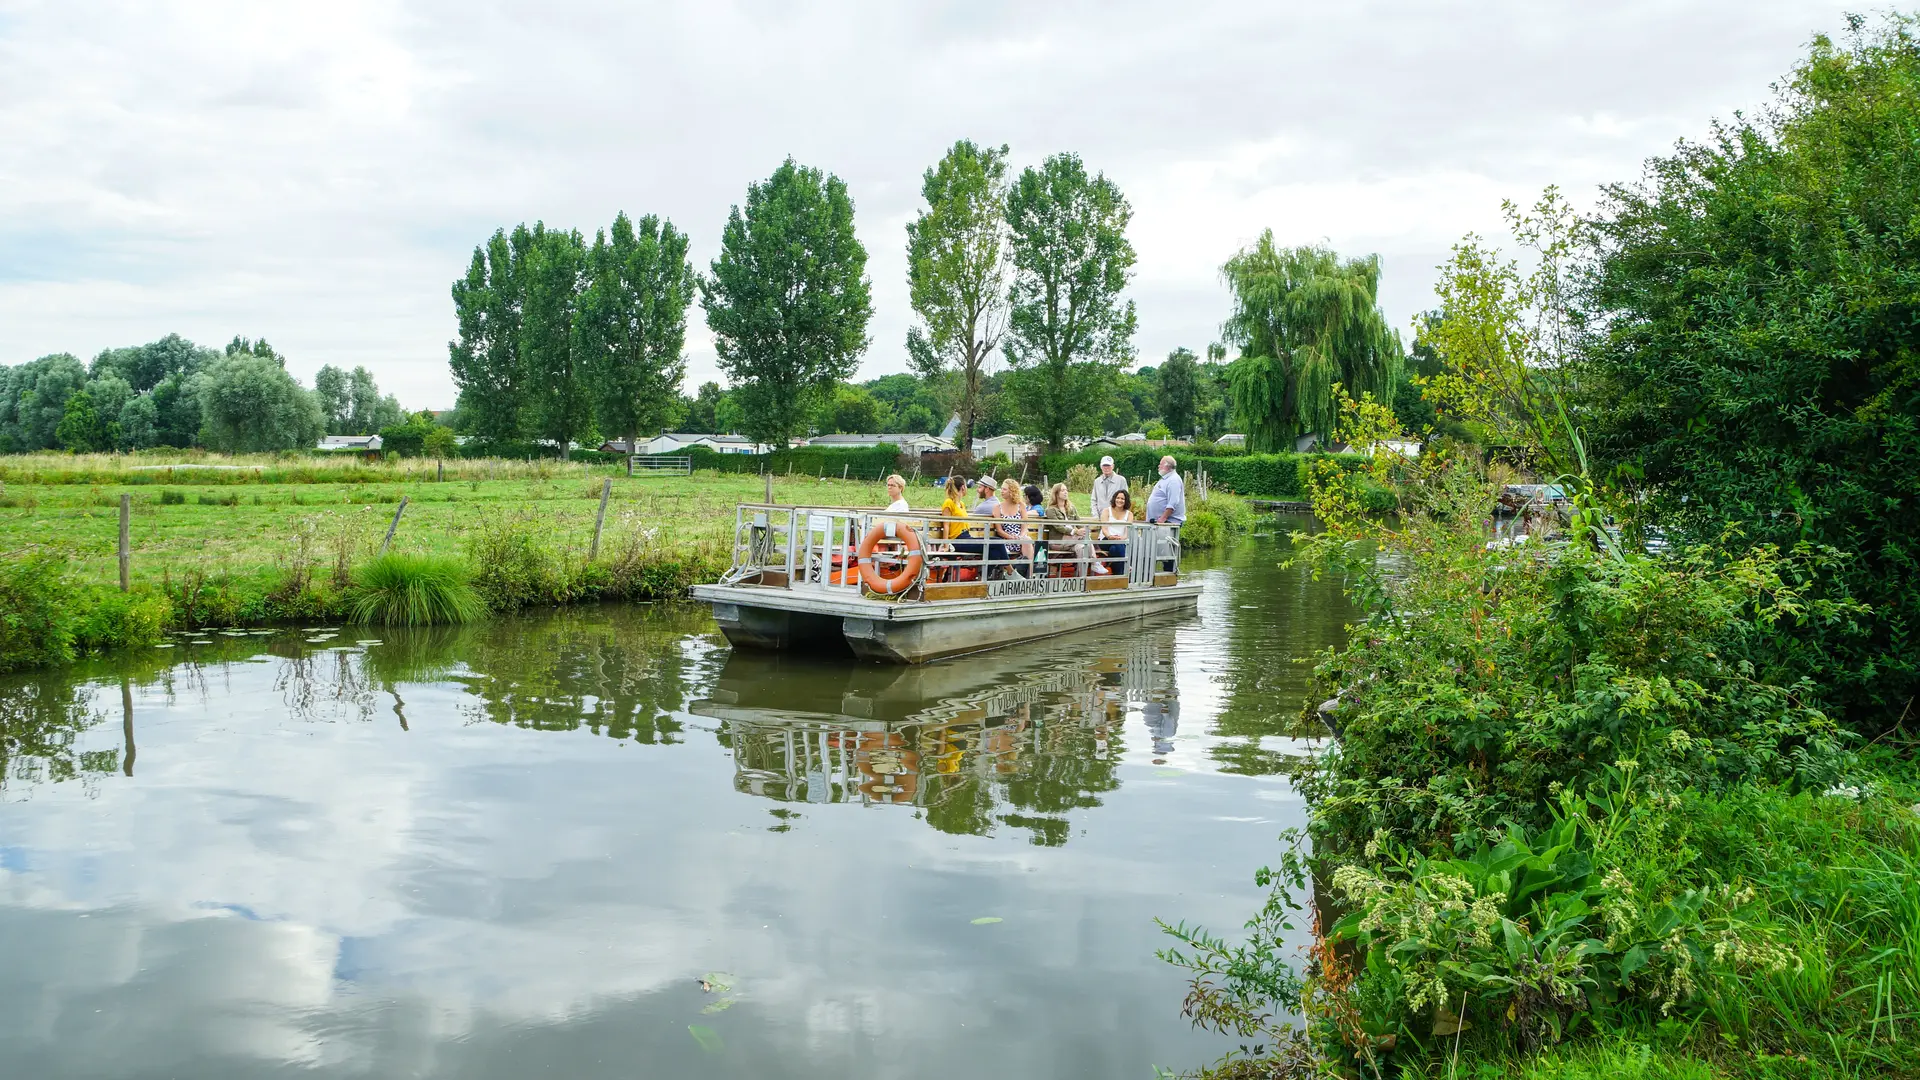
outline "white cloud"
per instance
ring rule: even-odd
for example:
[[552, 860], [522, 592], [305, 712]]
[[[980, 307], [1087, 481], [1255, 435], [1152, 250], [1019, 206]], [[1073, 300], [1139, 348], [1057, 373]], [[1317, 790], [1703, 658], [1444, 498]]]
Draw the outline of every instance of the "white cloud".
[[[366, 364], [411, 406], [448, 404], [449, 283], [492, 228], [533, 218], [590, 231], [619, 211], [666, 214], [691, 233], [703, 269], [728, 206], [789, 153], [845, 177], [856, 199], [878, 307], [866, 374], [900, 368], [906, 312], [901, 225], [915, 208], [919, 173], [957, 136], [1011, 143], [1020, 164], [1068, 148], [1116, 179], [1135, 202], [1142, 359], [1212, 340], [1225, 307], [1215, 270], [1232, 248], [1271, 226], [1285, 239], [1383, 255], [1388, 313], [1400, 327], [1430, 301], [1431, 269], [1461, 232], [1493, 225], [1500, 197], [1526, 198], [1553, 181], [1584, 201], [1601, 182], [1633, 179], [1642, 160], [1736, 109], [1757, 106], [1815, 31], [1837, 29], [1843, 5], [1817, 0], [1594, 5], [1361, 3], [1330, 8], [1246, 3], [908, 6], [853, 0], [797, 6], [756, 0], [692, 5], [369, 0], [298, 3], [0, 0], [0, 364], [61, 350], [84, 354], [177, 331], [214, 345], [237, 333], [270, 338], [305, 376], [323, 363]], [[690, 379], [713, 376], [711, 343], [695, 318]]]

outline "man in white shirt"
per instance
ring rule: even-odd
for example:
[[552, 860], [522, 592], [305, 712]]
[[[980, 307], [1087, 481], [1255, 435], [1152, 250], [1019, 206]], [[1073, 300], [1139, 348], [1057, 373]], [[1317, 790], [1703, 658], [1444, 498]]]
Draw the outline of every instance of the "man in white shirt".
[[[1150, 494], [1146, 513], [1148, 522], [1177, 525], [1183, 524], [1186, 513], [1184, 483], [1177, 469], [1175, 459], [1169, 455], [1162, 458], [1159, 464], [1161, 478]], [[1173, 570], [1177, 565], [1178, 531], [1176, 527], [1171, 536], [1161, 537], [1159, 550], [1155, 554], [1155, 570]]]
[[1102, 456], [1100, 463], [1100, 474], [1093, 482], [1091, 498], [1090, 517], [1101, 520], [1111, 504], [1115, 491], [1129, 489], [1128, 478], [1115, 472], [1114, 459], [1110, 456]]
[[1150, 495], [1146, 512], [1148, 521], [1178, 525], [1183, 524], [1186, 513], [1184, 483], [1177, 469], [1175, 459], [1169, 455], [1162, 458], [1159, 464], [1160, 479]]

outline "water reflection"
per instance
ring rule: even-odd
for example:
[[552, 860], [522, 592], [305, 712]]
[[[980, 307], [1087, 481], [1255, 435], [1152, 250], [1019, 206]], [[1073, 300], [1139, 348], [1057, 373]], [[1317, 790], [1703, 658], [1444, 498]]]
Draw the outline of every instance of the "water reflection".
[[[1224, 1048], [1179, 1019], [1179, 977], [1153, 959], [1155, 915], [1233, 925], [1258, 901], [1248, 877], [1300, 810], [1283, 773], [1316, 743], [1293, 730], [1308, 673], [1292, 660], [1332, 643], [1345, 616], [1333, 587], [1278, 568], [1283, 549], [1268, 541], [1193, 564], [1207, 587], [1198, 616], [1067, 637], [913, 670], [728, 653], [700, 610], [636, 607], [575, 610], [469, 628], [406, 632], [334, 627], [182, 640], [175, 648], [0, 681], [0, 1053], [10, 1076], [247, 1077], [294, 1067], [311, 1076], [914, 1076], [1119, 1076], [1211, 1059]], [[732, 974], [737, 1004], [715, 1015], [695, 979], [714, 970]]]
[[721, 721], [720, 736], [734, 753], [736, 790], [780, 801], [916, 807], [935, 829], [956, 834], [986, 834], [998, 824], [1028, 830], [1032, 843], [1052, 847], [1067, 841], [1069, 811], [1100, 806], [1099, 795], [1117, 788], [1125, 721], [1131, 713], [1143, 716], [1157, 754], [1170, 754], [1178, 713], [1173, 662], [1177, 627], [1164, 623], [1075, 635], [1068, 640], [1012, 649], [919, 669], [845, 665], [829, 667], [762, 655], [735, 653], [721, 669], [708, 697], [692, 702], [691, 712]]

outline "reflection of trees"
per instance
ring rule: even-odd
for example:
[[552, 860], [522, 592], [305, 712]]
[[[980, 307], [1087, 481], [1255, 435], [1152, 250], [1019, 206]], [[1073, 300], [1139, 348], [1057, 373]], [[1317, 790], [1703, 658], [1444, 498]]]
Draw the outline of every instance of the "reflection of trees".
[[0, 686], [0, 788], [12, 792], [29, 791], [40, 783], [65, 781], [89, 773], [110, 773], [119, 769], [121, 750], [81, 751], [77, 745], [81, 735], [105, 719], [105, 714], [93, 708], [91, 695], [85, 685], [73, 679], [69, 673], [57, 669], [8, 680]]
[[1292, 528], [1311, 528], [1310, 520], [1283, 521], [1275, 541], [1239, 545], [1228, 555], [1234, 571], [1226, 577], [1230, 608], [1223, 640], [1231, 661], [1222, 672], [1225, 706], [1213, 724], [1216, 735], [1242, 738], [1246, 741], [1217, 743], [1209, 752], [1227, 773], [1270, 774], [1289, 769], [1291, 757], [1261, 749], [1258, 741], [1265, 737], [1300, 733], [1299, 718], [1312, 693], [1312, 657], [1345, 642], [1345, 625], [1355, 614], [1338, 581], [1326, 578], [1316, 581], [1306, 566], [1282, 567], [1292, 548], [1285, 534]]
[[672, 715], [687, 701], [689, 671], [688, 636], [707, 627], [701, 612], [662, 606], [613, 606], [560, 612], [537, 622], [491, 624], [461, 642], [459, 652], [465, 668], [451, 677], [464, 684], [477, 703], [466, 707], [474, 718], [536, 730], [569, 731], [585, 727], [598, 734], [645, 743], [678, 743], [684, 725]]

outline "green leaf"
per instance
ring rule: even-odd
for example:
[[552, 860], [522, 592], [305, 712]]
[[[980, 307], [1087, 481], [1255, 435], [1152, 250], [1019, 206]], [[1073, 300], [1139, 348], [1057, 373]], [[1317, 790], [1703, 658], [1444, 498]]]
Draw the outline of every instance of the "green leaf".
[[717, 1032], [710, 1028], [700, 1025], [688, 1025], [689, 1032], [703, 1050], [712, 1053], [720, 1053], [724, 1048], [723, 1041]]
[[1001, 917], [991, 916], [985, 916], [971, 920], [971, 925], [987, 925], [1000, 923], [1004, 920]]

